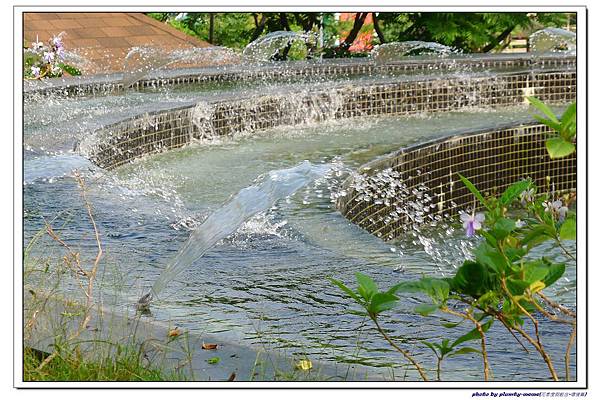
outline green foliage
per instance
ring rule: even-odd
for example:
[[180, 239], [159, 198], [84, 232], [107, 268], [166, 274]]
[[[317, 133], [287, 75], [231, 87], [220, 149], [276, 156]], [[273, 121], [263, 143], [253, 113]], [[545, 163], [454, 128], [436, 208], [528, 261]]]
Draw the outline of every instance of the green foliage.
[[491, 208], [488, 206], [486, 201], [483, 196], [475, 186], [469, 179], [460, 174], [458, 174], [460, 179], [465, 186], [473, 193], [479, 202], [487, 208]]
[[464, 12], [419, 12], [415, 13], [379, 13], [378, 16], [387, 42], [395, 41], [418, 40], [436, 42], [463, 50], [465, 52], [486, 52], [502, 48], [504, 38], [518, 30], [532, 30], [542, 26], [563, 26], [566, 20], [566, 15], [558, 13], [538, 13], [534, 16], [526, 13], [486, 13]]
[[[566, 267], [564, 263], [556, 263], [544, 257], [532, 258], [529, 254], [532, 249], [549, 240], [553, 240], [564, 250], [560, 240], [571, 240], [576, 238], [576, 221], [574, 212], [568, 210], [568, 205], [575, 198], [569, 195], [556, 199], [553, 194], [539, 194], [536, 185], [529, 179], [517, 182], [507, 187], [499, 197], [492, 195], [485, 197], [470, 180], [460, 174], [460, 179], [486, 209], [480, 232], [485, 239], [479, 243], [473, 252], [474, 260], [465, 260], [452, 277], [441, 279], [424, 276], [417, 280], [402, 281], [392, 286], [386, 291], [381, 291], [371, 277], [360, 273], [356, 274], [358, 285], [356, 292], [337, 280], [331, 280], [365, 310], [367, 315], [378, 325], [378, 318], [381, 313], [391, 310], [402, 301], [402, 295], [419, 296], [419, 302], [414, 309], [415, 314], [425, 317], [436, 313], [447, 313], [464, 320], [456, 322], [442, 322], [441, 324], [449, 333], [467, 319], [476, 327], [453, 340], [446, 338], [440, 342], [420, 341], [435, 354], [438, 360], [437, 369], [439, 379], [442, 360], [446, 357], [470, 353], [480, 353], [487, 365], [483, 343], [485, 334], [496, 320], [502, 321], [502, 325], [511, 331], [521, 326], [537, 312], [540, 306], [536, 297], [541, 291], [557, 282], [564, 275]], [[482, 350], [461, 346], [467, 341], [482, 340]], [[466, 306], [458, 309], [455, 304]], [[565, 255], [572, 257], [566, 250]], [[552, 122], [552, 115], [547, 116]]]
[[527, 99], [535, 108], [543, 113], [546, 118], [539, 115], [533, 115], [537, 120], [554, 130], [558, 134], [546, 140], [546, 150], [552, 159], [565, 157], [575, 152], [576, 148], [574, 144], [576, 137], [576, 103], [572, 103], [563, 114], [560, 120], [549, 107], [537, 98], [533, 97], [527, 97]]
[[62, 70], [68, 73], [69, 75], [74, 76], [79, 76], [81, 75], [81, 71], [75, 67], [62, 63], [60, 63], [59, 66]]
[[88, 381], [106, 381], [110, 382], [121, 381], [158, 381], [181, 380], [185, 378], [179, 374], [168, 374], [163, 371], [143, 365], [141, 352], [133, 348], [120, 346], [114, 356], [104, 358], [100, 360], [85, 360], [79, 352], [62, 352], [44, 367], [39, 369], [41, 363], [48, 355], [28, 348], [24, 350], [23, 363], [23, 381], [47, 381], [64, 382], [73, 381], [77, 382]]
[[[483, 13], [465, 12], [395, 13], [381, 12], [376, 15], [386, 42], [415, 40], [432, 41], [460, 49], [466, 52], [485, 52], [502, 49], [506, 44], [504, 40], [512, 33], [519, 31], [530, 31], [548, 26], [564, 26], [568, 16], [562, 13], [538, 13], [534, 15], [526, 13]], [[149, 16], [203, 40], [210, 41], [211, 14], [213, 18], [213, 44], [242, 50], [247, 44], [261, 36], [276, 31], [289, 30], [299, 32], [311, 31], [318, 34], [321, 23], [323, 30], [323, 47], [317, 51], [325, 57], [365, 57], [368, 53], [347, 51], [348, 49], [338, 45], [351, 29], [354, 23], [352, 19], [344, 21], [336, 19], [335, 14], [330, 12], [318, 13], [261, 12], [245, 13], [220, 12], [216, 13], [187, 13], [176, 18], [179, 13], [148, 13]], [[373, 24], [364, 24], [360, 31], [373, 31]], [[300, 57], [291, 51], [290, 57]]]
[[569, 218], [561, 226], [559, 235], [562, 240], [575, 240], [576, 238], [576, 222], [574, 218]]

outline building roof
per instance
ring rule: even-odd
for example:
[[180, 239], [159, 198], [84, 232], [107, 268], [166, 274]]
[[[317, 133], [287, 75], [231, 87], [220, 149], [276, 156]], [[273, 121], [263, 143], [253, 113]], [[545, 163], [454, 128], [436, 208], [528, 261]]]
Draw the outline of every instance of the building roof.
[[159, 47], [164, 50], [184, 49], [210, 46], [208, 43], [179, 31], [169, 25], [158, 21], [141, 13], [67, 12], [63, 13], [39, 12], [23, 14], [24, 38], [28, 45], [37, 39], [46, 43], [52, 36], [64, 32], [63, 40], [66, 49], [83, 57], [87, 60], [85, 73], [113, 72], [122, 70], [124, 58], [132, 47], [141, 46]]

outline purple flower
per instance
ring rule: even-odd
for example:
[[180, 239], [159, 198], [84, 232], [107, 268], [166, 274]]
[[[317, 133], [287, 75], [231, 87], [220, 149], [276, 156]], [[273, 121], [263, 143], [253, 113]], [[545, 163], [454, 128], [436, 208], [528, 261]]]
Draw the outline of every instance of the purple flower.
[[476, 230], [482, 229], [482, 223], [485, 219], [485, 215], [482, 213], [473, 214], [463, 213], [460, 216], [461, 221], [463, 221], [463, 227], [466, 231], [466, 235], [469, 237], [474, 235]]
[[521, 203], [523, 206], [533, 201], [534, 193], [534, 189], [532, 188], [529, 189], [524, 191], [520, 194], [520, 199]]
[[552, 202], [548, 201], [541, 203], [545, 208], [545, 212], [548, 212], [552, 214], [554, 218], [558, 218], [559, 221], [563, 221], [565, 218], [568, 211], [568, 207], [564, 206], [561, 200], [552, 201]]
[[56, 56], [61, 60], [63, 60], [65, 56], [65, 54], [64, 47], [57, 47], [55, 51]]
[[52, 52], [44, 52], [43, 58], [44, 62], [48, 63], [52, 63], [55, 57], [55, 54]]
[[39, 77], [40, 73], [40, 68], [35, 66], [31, 66], [31, 72], [34, 77]]
[[62, 40], [62, 36], [64, 32], [62, 32], [58, 35], [54, 36], [53, 37], [51, 40], [51, 44], [57, 48], [62, 48], [63, 46]]

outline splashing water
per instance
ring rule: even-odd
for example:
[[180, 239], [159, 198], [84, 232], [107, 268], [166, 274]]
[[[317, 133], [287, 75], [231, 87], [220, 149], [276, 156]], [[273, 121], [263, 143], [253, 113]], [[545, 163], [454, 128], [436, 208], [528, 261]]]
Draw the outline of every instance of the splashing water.
[[208, 66], [239, 63], [239, 55], [232, 50], [224, 47], [214, 46], [209, 47], [186, 49], [179, 49], [172, 51], [167, 51], [161, 48], [147, 47], [133, 47], [126, 56], [123, 63], [123, 74], [122, 83], [124, 87], [129, 87], [148, 75], [153, 72], [174, 64], [178, 66]]
[[277, 32], [272, 32], [248, 44], [243, 51], [243, 58], [247, 61], [253, 63], [269, 62], [277, 54], [283, 49], [297, 42], [306, 43], [313, 37], [313, 33], [301, 33], [289, 31], [275, 31]]
[[138, 308], [146, 308], [151, 300], [156, 297], [166, 286], [170, 282], [220, 240], [232, 234], [245, 222], [258, 213], [269, 209], [279, 200], [292, 195], [298, 190], [313, 181], [325, 175], [331, 167], [327, 164], [315, 166], [306, 160], [293, 168], [271, 171], [259, 182], [242, 190], [224, 205], [212, 214], [199, 226], [195, 229], [173, 260], [161, 274], [153, 285], [150, 292], [141, 297], [138, 303]]
[[531, 50], [538, 53], [551, 52], [556, 52], [565, 53], [569, 55], [576, 55], [576, 34], [566, 30], [558, 28], [545, 28], [534, 33], [529, 37]]
[[400, 60], [406, 57], [420, 55], [427, 55], [446, 56], [450, 54], [456, 54], [460, 52], [457, 49], [434, 42], [414, 41], [405, 41], [401, 42], [392, 42], [376, 46], [371, 53], [371, 57], [377, 62], [381, 63]]

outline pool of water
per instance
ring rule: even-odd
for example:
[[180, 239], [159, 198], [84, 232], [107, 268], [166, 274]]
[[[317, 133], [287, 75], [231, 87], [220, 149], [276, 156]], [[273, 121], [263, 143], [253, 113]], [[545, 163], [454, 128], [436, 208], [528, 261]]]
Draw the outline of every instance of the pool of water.
[[[283, 127], [249, 135], [240, 134], [145, 158], [110, 172], [99, 170], [69, 150], [104, 118], [113, 118], [115, 113], [130, 113], [139, 106], [158, 101], [188, 101], [198, 95], [191, 92], [155, 92], [132, 92], [111, 96], [73, 100], [56, 98], [25, 104], [24, 210], [25, 246], [43, 228], [45, 219], [51, 222], [59, 234], [81, 252], [84, 260], [91, 261], [95, 255], [93, 232], [86, 217], [79, 188], [68, 172], [77, 166], [84, 177], [105, 251], [100, 277], [102, 294], [118, 308], [129, 308], [156, 279], [197, 225], [238, 191], [252, 184], [258, 177], [273, 170], [291, 167], [303, 161], [334, 166], [332, 175], [314, 183], [246, 222], [236, 233], [218, 243], [171, 282], [152, 305], [152, 317], [200, 333], [216, 333], [226, 341], [233, 341], [295, 357], [352, 365], [359, 364], [391, 378], [416, 377], [400, 355], [392, 350], [364, 318], [350, 313], [351, 303], [326, 279], [331, 276], [353, 285], [355, 271], [371, 275], [383, 289], [405, 279], [416, 279], [424, 273], [439, 277], [451, 273], [476, 242], [463, 237], [452, 223], [428, 235], [410, 234], [393, 243], [383, 242], [345, 220], [332, 204], [334, 196], [349, 170], [400, 147], [438, 137], [458, 128], [474, 128], [517, 121], [530, 115], [525, 107], [496, 110], [475, 110], [442, 114], [335, 121], [311, 126]], [[469, 327], [458, 327], [455, 332], [442, 327], [435, 317], [421, 317], [412, 311], [418, 300], [409, 297], [391, 314], [382, 318], [384, 326], [429, 368], [434, 368], [434, 360], [419, 340], [460, 336]], [[490, 332], [490, 360], [495, 380], [549, 380], [546, 368], [537, 353], [525, 354], [508, 334], [495, 325]], [[482, 380], [481, 358], [466, 355], [447, 360], [443, 379]], [[561, 360], [569, 335], [562, 326], [545, 323], [545, 345], [555, 360]], [[560, 284], [560, 301], [574, 305], [575, 268], [572, 264]], [[50, 258], [59, 254], [58, 246], [46, 237], [37, 241], [30, 252], [33, 258]], [[564, 369], [561, 362], [554, 362], [560, 375]], [[551, 246], [543, 250], [560, 255]], [[65, 282], [66, 290], [73, 285]]]

